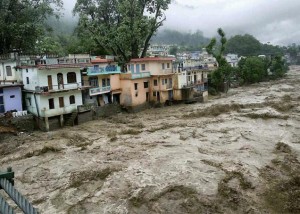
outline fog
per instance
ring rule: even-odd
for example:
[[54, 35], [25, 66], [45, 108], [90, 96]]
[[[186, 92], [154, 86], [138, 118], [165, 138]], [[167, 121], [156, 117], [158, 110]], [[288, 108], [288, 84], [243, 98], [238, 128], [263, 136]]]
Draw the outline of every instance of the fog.
[[[299, 0], [240, 0], [181, 0], [173, 0], [165, 14], [167, 19], [164, 24], [163, 28], [174, 29], [182, 31], [194, 32], [198, 30], [202, 31], [206, 37], [210, 37], [215, 36], [216, 32], [219, 27], [223, 28], [228, 36], [229, 37], [236, 34], [252, 34], [262, 42], [265, 43], [269, 42], [273, 44], [286, 45], [293, 43], [300, 43], [300, 14], [299, 12], [300, 4]], [[77, 0], [64, 0], [65, 14], [69, 17], [76, 1]]]

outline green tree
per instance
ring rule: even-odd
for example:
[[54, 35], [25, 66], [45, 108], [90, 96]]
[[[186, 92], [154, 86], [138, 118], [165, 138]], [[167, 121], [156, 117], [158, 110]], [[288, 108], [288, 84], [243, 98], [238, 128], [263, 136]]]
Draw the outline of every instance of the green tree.
[[285, 66], [285, 62], [283, 61], [281, 56], [275, 56], [271, 62], [270, 70], [275, 78], [282, 77], [284, 76], [288, 69], [288, 68], [289, 67]]
[[25, 51], [31, 51], [35, 49], [36, 42], [41, 39], [45, 32], [49, 29], [45, 23], [48, 17], [54, 15], [58, 16], [58, 13], [57, 13], [62, 6], [62, 0], [39, 0], [35, 1], [31, 0], [1, 0], [0, 3], [0, 54], [11, 52], [14, 49]]
[[226, 90], [227, 91], [224, 83], [230, 84], [229, 83], [229, 82], [231, 74], [231, 67], [227, 62], [223, 55], [224, 55], [225, 47], [227, 40], [224, 31], [220, 28], [219, 27], [218, 32], [218, 33], [220, 37], [220, 41], [221, 45], [219, 49], [215, 51], [214, 50], [215, 47], [217, 42], [216, 38], [212, 38], [210, 43], [209, 44], [206, 48], [207, 52], [215, 57], [218, 63], [218, 69], [217, 69], [212, 73], [211, 78], [211, 83], [212, 83], [211, 87], [213, 87], [218, 91], [222, 91]]
[[256, 38], [251, 35], [247, 34], [243, 35], [238, 35], [231, 37], [228, 41], [226, 45], [226, 53], [234, 53], [239, 55], [240, 56], [255, 56], [261, 54], [261, 44]]
[[178, 47], [176, 46], [172, 46], [169, 51], [169, 54], [172, 55], [176, 56], [176, 55], [178, 51]]
[[238, 75], [241, 80], [243, 83], [247, 83], [249, 84], [258, 82], [262, 81], [266, 79], [268, 75], [266, 64], [267, 63], [264, 59], [257, 57], [249, 57], [245, 59], [244, 59], [239, 62], [239, 68]]
[[96, 41], [97, 45], [101, 47], [109, 53], [111, 53], [116, 56], [120, 64], [125, 64], [132, 58], [145, 57], [147, 49], [148, 49], [150, 40], [153, 35], [162, 24], [165, 19], [164, 11], [167, 10], [171, 0], [97, 0], [93, 1], [87, 0], [77, 0], [74, 10], [80, 17], [79, 25], [81, 29], [87, 29], [89, 32], [88, 36], [90, 36]]

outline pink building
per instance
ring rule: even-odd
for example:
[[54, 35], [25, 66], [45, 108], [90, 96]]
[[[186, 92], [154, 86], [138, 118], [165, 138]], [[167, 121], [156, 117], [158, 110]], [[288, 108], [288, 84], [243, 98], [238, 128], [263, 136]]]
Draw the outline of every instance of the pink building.
[[121, 105], [131, 108], [146, 106], [150, 102], [155, 102], [164, 103], [168, 100], [173, 100], [173, 81], [174, 71], [172, 65], [174, 58], [156, 57], [149, 57], [147, 58], [143, 58], [133, 59], [128, 63], [127, 68], [127, 73], [120, 75], [122, 92], [121, 97]]

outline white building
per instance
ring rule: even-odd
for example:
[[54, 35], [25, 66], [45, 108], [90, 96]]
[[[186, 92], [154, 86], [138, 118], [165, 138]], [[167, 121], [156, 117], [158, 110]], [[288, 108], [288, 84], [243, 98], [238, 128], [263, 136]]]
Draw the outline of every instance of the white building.
[[[69, 64], [64, 63], [61, 59], [43, 59], [43, 64], [37, 63], [37, 65], [29, 65], [21, 66], [20, 69], [22, 71], [26, 105], [28, 111], [36, 116], [41, 124], [40, 128], [48, 130], [51, 128], [50, 124], [54, 126], [58, 124], [62, 127], [65, 123], [65, 120], [70, 119], [72, 113], [77, 112], [77, 106], [83, 105], [82, 98], [82, 90], [89, 88], [88, 82], [85, 85], [81, 78], [81, 68], [89, 66], [90, 59], [83, 59], [71, 61]], [[58, 62], [55, 64], [49, 64], [52, 62]], [[48, 121], [52, 119], [52, 123]]]
[[237, 54], [227, 54], [225, 57], [226, 61], [232, 66], [230, 67], [237, 67], [238, 65], [239, 59]]

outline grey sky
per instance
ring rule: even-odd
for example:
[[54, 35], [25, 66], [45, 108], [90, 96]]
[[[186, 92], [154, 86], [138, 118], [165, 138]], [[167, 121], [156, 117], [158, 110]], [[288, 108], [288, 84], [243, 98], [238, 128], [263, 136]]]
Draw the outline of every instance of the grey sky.
[[[177, 29], [177, 30], [193, 32], [200, 29], [206, 37], [211, 37], [216, 34], [217, 28], [222, 27], [228, 36], [248, 33], [253, 35], [264, 43], [270, 42], [274, 44], [287, 45], [293, 43], [300, 43], [300, 0], [173, 0], [166, 14], [167, 19], [163, 26], [166, 28]], [[66, 9], [71, 12], [76, 0], [64, 0]]]

